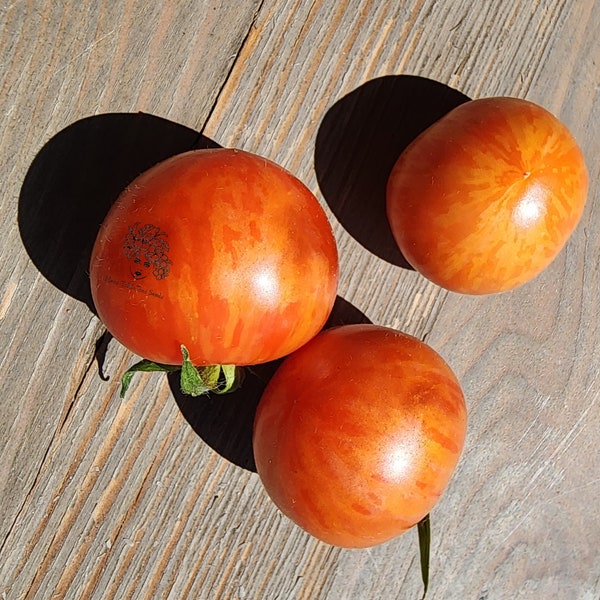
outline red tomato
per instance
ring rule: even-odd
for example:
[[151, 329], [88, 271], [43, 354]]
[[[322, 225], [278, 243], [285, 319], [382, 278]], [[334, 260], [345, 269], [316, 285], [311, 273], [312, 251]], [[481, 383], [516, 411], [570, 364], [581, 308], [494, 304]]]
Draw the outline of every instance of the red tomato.
[[330, 544], [343, 547], [367, 547], [387, 541], [419, 522], [432, 509], [449, 481], [463, 447], [466, 431], [466, 410], [463, 394], [456, 378], [446, 363], [433, 349], [415, 338], [388, 328], [372, 325], [347, 325], [324, 331], [286, 359], [270, 381], [260, 401], [255, 418], [253, 441], [257, 470], [267, 492], [282, 512], [315, 537]]
[[586, 199], [588, 179], [583, 155], [567, 128], [548, 111], [530, 102], [514, 98], [501, 97], [474, 100], [458, 106], [420, 135], [400, 156], [390, 175], [387, 193], [387, 213], [392, 231], [400, 249], [409, 263], [418, 271], [437, 284], [453, 291], [472, 294], [481, 294], [505, 291], [529, 281], [550, 264], [567, 241], [581, 217]]
[[187, 152], [163, 161], [137, 178], [118, 198], [101, 227], [92, 254], [90, 272], [92, 293], [97, 313], [113, 336], [137, 355], [152, 361], [168, 364], [182, 364], [181, 344], [186, 346], [195, 365], [229, 364], [244, 365], [266, 362], [288, 354], [313, 337], [323, 326], [335, 302], [338, 272], [337, 249], [330, 225], [316, 197], [297, 179], [275, 163], [246, 152], [222, 148]]

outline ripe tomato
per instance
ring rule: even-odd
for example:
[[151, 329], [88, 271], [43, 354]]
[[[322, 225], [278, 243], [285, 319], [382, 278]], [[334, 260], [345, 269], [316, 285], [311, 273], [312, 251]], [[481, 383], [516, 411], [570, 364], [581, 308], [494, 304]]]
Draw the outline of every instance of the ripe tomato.
[[548, 111], [530, 102], [514, 98], [500, 97], [474, 100], [458, 106], [416, 138], [400, 156], [390, 175], [387, 192], [387, 213], [396, 242], [407, 260], [415, 269], [440, 286], [461, 293], [481, 294], [505, 291], [529, 281], [550, 264], [564, 245], [580, 219], [586, 199], [588, 177], [583, 155], [567, 128]]
[[325, 323], [336, 297], [338, 266], [336, 245], [329, 222], [317, 199], [300, 181], [275, 163], [247, 152], [223, 148], [191, 151], [168, 159], [139, 176], [118, 198], [102, 225], [92, 253], [90, 269], [92, 296], [99, 316], [113, 336], [133, 352], [150, 361], [173, 365], [182, 363], [181, 344], [188, 349], [191, 362], [197, 365], [229, 364], [242, 365], [262, 363], [284, 356], [312, 338]]
[[342, 326], [324, 331], [284, 360], [267, 386], [258, 406], [254, 424], [253, 443], [257, 471], [269, 495], [282, 512], [315, 537], [333, 545], [344, 547], [367, 547], [384, 542], [402, 533], [426, 516], [439, 498], [450, 478], [463, 447], [466, 431], [466, 410], [463, 394], [456, 378], [444, 360], [430, 347], [413, 337], [388, 328], [368, 324]]

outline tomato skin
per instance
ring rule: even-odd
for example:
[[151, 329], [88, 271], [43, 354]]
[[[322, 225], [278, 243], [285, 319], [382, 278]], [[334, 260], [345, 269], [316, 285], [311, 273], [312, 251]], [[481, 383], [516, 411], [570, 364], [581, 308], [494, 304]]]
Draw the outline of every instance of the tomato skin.
[[244, 151], [220, 148], [187, 152], [163, 161], [134, 180], [115, 202], [101, 228], [92, 253], [90, 275], [93, 299], [99, 316], [113, 336], [133, 352], [146, 359], [166, 364], [182, 364], [181, 344], [188, 348], [192, 362], [197, 365], [224, 364], [248, 365], [270, 361], [290, 353], [316, 334], [326, 321], [336, 297], [338, 266], [336, 243], [326, 215], [314, 195], [301, 182], [277, 164]]
[[500, 97], [473, 100], [455, 108], [415, 139], [400, 156], [390, 174], [387, 191], [387, 213], [392, 232], [403, 255], [416, 270], [437, 284], [452, 291], [470, 294], [496, 293], [514, 288], [532, 279], [550, 264], [563, 247], [579, 221], [586, 201], [588, 177], [583, 155], [569, 131], [555, 116], [536, 104], [516, 98]]
[[374, 325], [347, 325], [324, 331], [286, 359], [270, 381], [260, 401], [255, 418], [253, 441], [257, 470], [268, 494], [283, 513], [315, 537], [332, 545], [353, 548], [374, 546], [397, 536], [420, 521], [434, 506], [448, 482], [463, 449], [467, 420], [464, 397], [457, 379], [442, 358], [431, 348], [415, 338], [391, 329]]

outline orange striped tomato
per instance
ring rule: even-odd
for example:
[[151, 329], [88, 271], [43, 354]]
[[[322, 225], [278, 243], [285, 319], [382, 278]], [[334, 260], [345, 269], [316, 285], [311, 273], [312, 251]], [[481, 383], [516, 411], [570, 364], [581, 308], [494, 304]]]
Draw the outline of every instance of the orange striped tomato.
[[253, 442], [257, 471], [269, 495], [282, 512], [315, 537], [330, 544], [343, 547], [369, 547], [389, 540], [421, 521], [438, 501], [452, 474], [464, 445], [467, 421], [465, 402], [459, 383], [448, 365], [432, 348], [415, 338], [391, 329], [374, 325], [347, 325], [324, 331], [286, 359], [269, 382], [260, 401], [255, 418]]
[[139, 176], [118, 198], [101, 227], [91, 257], [90, 274], [93, 299], [99, 316], [116, 339], [136, 354], [151, 361], [173, 365], [182, 363], [182, 344], [188, 349], [191, 362], [197, 365], [229, 364], [244, 365], [261, 363], [284, 356], [305, 343], [322, 328], [335, 302], [338, 273], [337, 248], [328, 219], [314, 195], [297, 179], [275, 163], [241, 150], [221, 149], [191, 151], [168, 159]]
[[500, 97], [474, 100], [458, 106], [421, 134], [400, 156], [390, 175], [387, 193], [387, 209], [390, 225], [401, 252], [415, 269], [437, 284], [453, 291], [471, 294], [481, 294], [505, 291], [531, 280], [550, 264], [564, 246], [580, 219], [586, 201], [588, 178], [584, 158], [575, 140], [565, 126], [545, 109], [528, 101], [514, 98]]

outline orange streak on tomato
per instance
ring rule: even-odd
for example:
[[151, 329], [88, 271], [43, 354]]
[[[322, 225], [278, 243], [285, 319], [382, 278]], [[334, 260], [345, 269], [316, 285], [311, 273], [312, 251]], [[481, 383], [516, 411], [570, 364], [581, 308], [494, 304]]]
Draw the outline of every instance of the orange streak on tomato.
[[421, 273], [439, 285], [458, 292], [477, 294], [505, 291], [527, 282], [548, 266], [560, 251], [575, 228], [583, 211], [587, 193], [587, 172], [583, 155], [566, 127], [544, 109], [527, 101], [511, 98], [488, 98], [469, 102], [456, 108], [420, 135], [401, 155], [393, 169], [388, 184], [388, 215], [395, 238], [406, 259]]
[[398, 535], [421, 520], [437, 502], [449, 480], [463, 447], [466, 431], [466, 408], [459, 384], [449, 367], [432, 349], [414, 338], [386, 328], [371, 325], [339, 327], [322, 333], [286, 359], [267, 387], [257, 410], [254, 434], [254, 453], [258, 472], [270, 496], [283, 512], [316, 537], [331, 544], [347, 547], [363, 547], [375, 545]]

